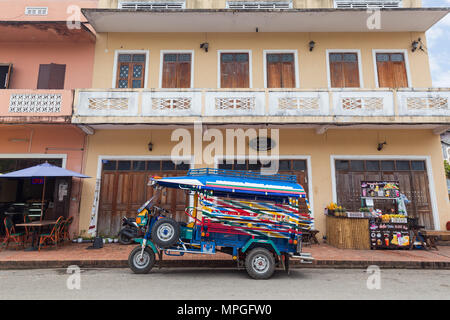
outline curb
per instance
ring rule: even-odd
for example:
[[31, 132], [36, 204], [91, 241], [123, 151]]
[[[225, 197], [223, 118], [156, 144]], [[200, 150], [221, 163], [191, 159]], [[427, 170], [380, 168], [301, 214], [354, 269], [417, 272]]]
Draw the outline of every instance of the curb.
[[[310, 264], [303, 264], [295, 260], [291, 262], [291, 268], [328, 268], [351, 269], [365, 269], [371, 265], [375, 265], [381, 268], [388, 269], [450, 269], [450, 262], [442, 261], [366, 261], [340, 260], [315, 260]], [[0, 270], [23, 269], [43, 269], [66, 268], [72, 265], [76, 265], [82, 268], [128, 268], [128, 264], [127, 260], [54, 260], [50, 261], [0, 261]], [[236, 261], [228, 260], [163, 260], [161, 263], [157, 262], [156, 267], [187, 268], [237, 268]]]

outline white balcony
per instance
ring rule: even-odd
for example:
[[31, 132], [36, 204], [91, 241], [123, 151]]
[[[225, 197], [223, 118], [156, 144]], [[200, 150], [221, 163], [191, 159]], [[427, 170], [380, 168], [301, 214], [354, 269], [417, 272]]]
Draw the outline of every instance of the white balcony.
[[395, 90], [329, 89], [313, 90], [291, 89], [192, 89], [167, 90], [161, 89], [115, 89], [105, 90], [85, 89], [87, 90], [76, 90], [73, 123], [178, 123], [199, 120], [207, 122], [239, 122], [256, 123], [260, 122], [321, 123], [386, 123], [390, 124], [401, 123], [431, 123], [446, 124], [450, 123], [450, 89], [405, 89]]

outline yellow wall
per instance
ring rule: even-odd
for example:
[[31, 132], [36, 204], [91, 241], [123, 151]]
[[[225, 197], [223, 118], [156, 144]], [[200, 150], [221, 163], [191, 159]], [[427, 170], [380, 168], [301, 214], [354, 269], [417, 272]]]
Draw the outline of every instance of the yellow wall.
[[[429, 180], [434, 182], [435, 193], [430, 192], [431, 197], [436, 196], [440, 222], [437, 228], [444, 229], [446, 222], [450, 220], [450, 205], [447, 194], [446, 181], [444, 175], [441, 146], [439, 136], [434, 134], [429, 130], [381, 130], [341, 129], [328, 130], [324, 135], [317, 135], [313, 129], [281, 129], [280, 134], [280, 155], [303, 155], [311, 157], [311, 167], [312, 175], [309, 180], [313, 188], [314, 212], [316, 219], [316, 228], [325, 231], [325, 222], [323, 211], [326, 205], [332, 201], [332, 187], [330, 159], [330, 155], [397, 156], [429, 156], [431, 160], [432, 176]], [[119, 130], [96, 130], [95, 134], [89, 137], [86, 162], [86, 174], [96, 178], [99, 155], [122, 156], [170, 156], [172, 148], [177, 143], [170, 141], [171, 130]], [[80, 230], [87, 230], [94, 197], [95, 179], [86, 179], [84, 182], [80, 218]], [[388, 145], [380, 152], [375, 149], [380, 139], [386, 139]], [[147, 145], [151, 139], [153, 143], [153, 151], [149, 153]], [[204, 147], [209, 143], [204, 142]], [[200, 167], [205, 165], [196, 165]]]
[[[212, 9], [221, 9], [226, 8], [226, 0], [186, 0], [186, 9], [197, 9], [201, 8]], [[334, 0], [293, 0], [293, 8], [334, 8]], [[118, 0], [99, 0], [99, 8], [117, 8]], [[403, 0], [403, 7], [421, 7], [421, 0]], [[128, 0], [131, 2], [136, 2], [141, 1], [145, 2], [152, 1], [158, 2], [179, 1], [183, 0], [166, 0], [162, 1], [156, 0]], [[238, 1], [259, 1], [257, 0], [235, 0]], [[270, 1], [289, 1], [287, 0], [267, 0]]]
[[[160, 50], [194, 50], [194, 88], [217, 88], [218, 57], [217, 50], [252, 50], [252, 64], [253, 88], [264, 88], [263, 63], [263, 50], [286, 49], [298, 50], [300, 87], [308, 89], [328, 87], [327, 76], [326, 49], [361, 49], [362, 61], [362, 69], [365, 88], [376, 88], [373, 57], [372, 49], [399, 49], [407, 51], [411, 73], [412, 87], [423, 88], [432, 86], [428, 57], [426, 53], [422, 51], [411, 52], [410, 47], [413, 40], [419, 37], [425, 40], [425, 35], [421, 33], [280, 33], [253, 33], [108, 33], [99, 33], [97, 42], [94, 67], [93, 88], [111, 88], [112, 82], [115, 50], [149, 50], [149, 69], [148, 88], [159, 88], [160, 64]], [[201, 42], [209, 42], [209, 53], [199, 48]], [[308, 48], [308, 43], [312, 40], [316, 41], [316, 48], [311, 53]]]

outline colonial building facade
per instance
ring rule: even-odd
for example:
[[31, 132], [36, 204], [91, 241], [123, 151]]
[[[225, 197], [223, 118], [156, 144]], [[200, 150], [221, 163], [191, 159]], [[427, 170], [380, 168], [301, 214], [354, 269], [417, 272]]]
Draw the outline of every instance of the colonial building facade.
[[[76, 71], [89, 70], [88, 63], [93, 63], [92, 77], [87, 71], [82, 77], [85, 82], [74, 86], [70, 125], [86, 134], [82, 172], [94, 178], [83, 181], [79, 217], [79, 232], [91, 230], [103, 235], [115, 235], [119, 229], [121, 217], [134, 215], [137, 209], [153, 193], [147, 182], [152, 175], [184, 175], [190, 167], [214, 167], [256, 171], [276, 161], [279, 173], [295, 174], [308, 193], [317, 230], [325, 231], [324, 207], [333, 200], [353, 211], [360, 210], [360, 182], [364, 180], [398, 180], [404, 194], [409, 198], [408, 212], [429, 229], [442, 229], [450, 218], [450, 211], [439, 136], [450, 128], [450, 88], [432, 88], [425, 32], [448, 13], [448, 8], [423, 8], [419, 0], [345, 0], [275, 0], [270, 1], [182, 0], [133, 1], [99, 0], [97, 7], [82, 7], [86, 30], [95, 33], [95, 52], [92, 59], [72, 59], [86, 65]], [[229, 150], [225, 139], [231, 131], [239, 137], [254, 131], [258, 137], [272, 141], [272, 149], [262, 156], [252, 151], [252, 143], [247, 138], [244, 148]], [[182, 190], [162, 194], [161, 204], [181, 219], [183, 210], [190, 200]], [[180, 131], [190, 136], [188, 152], [173, 154], [180, 142]], [[2, 104], [2, 113], [7, 109], [6, 99]], [[210, 145], [214, 140], [216, 148], [211, 152]]]

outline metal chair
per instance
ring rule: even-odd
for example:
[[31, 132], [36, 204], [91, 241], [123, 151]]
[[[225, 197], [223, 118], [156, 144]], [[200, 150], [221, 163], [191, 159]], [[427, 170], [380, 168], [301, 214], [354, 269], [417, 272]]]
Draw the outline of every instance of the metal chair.
[[55, 245], [55, 248], [57, 248], [57, 244], [59, 239], [60, 233], [60, 229], [62, 224], [63, 218], [61, 215], [57, 220], [54, 226], [50, 232], [51, 233], [48, 233], [40, 234], [39, 238], [39, 242], [38, 251], [40, 251], [42, 245], [44, 244], [44, 248], [46, 243], [46, 242], [50, 242]]
[[0, 248], [0, 251], [5, 245], [5, 250], [8, 246], [11, 239], [12, 240], [16, 243], [16, 249], [17, 251], [19, 245], [24, 246], [24, 239], [25, 233], [21, 232], [16, 232], [15, 227], [10, 218], [6, 217], [5, 217], [4, 221], [5, 231], [5, 237], [2, 243], [2, 248]]

